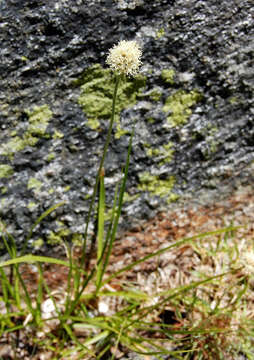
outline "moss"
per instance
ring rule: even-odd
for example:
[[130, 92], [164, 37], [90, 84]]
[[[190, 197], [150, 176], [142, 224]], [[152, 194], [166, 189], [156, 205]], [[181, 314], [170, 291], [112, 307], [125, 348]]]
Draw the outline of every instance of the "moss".
[[[99, 128], [101, 119], [105, 119], [109, 120], [111, 116], [112, 106], [112, 99], [114, 87], [114, 81], [110, 69], [104, 69], [99, 65], [95, 65], [84, 72], [82, 77], [74, 82], [75, 86], [81, 86], [81, 93], [78, 102], [87, 116], [88, 119], [87, 124], [91, 129], [95, 130]], [[120, 128], [119, 119], [119, 115], [122, 110], [128, 107], [135, 105], [138, 95], [145, 84], [145, 79], [143, 76], [139, 76], [134, 79], [127, 79], [121, 82], [119, 86], [116, 104], [116, 121]], [[120, 133], [118, 128], [118, 137]]]
[[163, 112], [171, 112], [171, 114], [166, 118], [172, 127], [176, 126], [180, 126], [185, 124], [192, 113], [191, 107], [201, 100], [202, 98], [201, 94], [197, 91], [194, 90], [188, 93], [182, 90], [178, 90], [178, 91], [168, 97], [163, 108]]
[[16, 135], [16, 130], [12, 131], [11, 134], [12, 138], [8, 142], [1, 145], [0, 148], [0, 155], [7, 156], [10, 158], [12, 158], [14, 154], [25, 149], [26, 146], [34, 146], [38, 142], [39, 138], [43, 136], [45, 137], [48, 134], [45, 134], [48, 123], [52, 116], [52, 113], [47, 105], [43, 105], [39, 107], [36, 105], [32, 111], [27, 110], [25, 111], [29, 118], [29, 122], [28, 127], [26, 131], [22, 137]]
[[14, 172], [11, 166], [4, 164], [0, 164], [0, 179], [3, 178], [8, 178], [12, 176]]
[[147, 156], [155, 158], [158, 157], [159, 165], [163, 165], [172, 161], [174, 150], [172, 149], [173, 143], [169, 142], [168, 144], [163, 145], [163, 146], [158, 148], [154, 148], [148, 147], [146, 150], [146, 152]]
[[174, 83], [175, 71], [172, 69], [164, 69], [163, 71], [162, 69], [161, 75], [162, 79], [167, 83], [171, 84], [172, 86]]
[[41, 183], [43, 182], [41, 182], [35, 178], [30, 178], [28, 182], [27, 189], [35, 189], [33, 190], [39, 191], [41, 188], [43, 184]]
[[168, 179], [163, 180], [158, 177], [159, 176], [152, 175], [147, 172], [142, 172], [144, 173], [139, 174], [140, 184], [138, 185], [138, 189], [142, 191], [146, 191], [155, 196], [164, 197], [166, 198], [168, 203], [175, 201], [178, 199], [178, 195], [177, 195], [172, 192], [172, 188], [173, 188], [175, 183], [175, 179], [174, 176], [169, 176]]

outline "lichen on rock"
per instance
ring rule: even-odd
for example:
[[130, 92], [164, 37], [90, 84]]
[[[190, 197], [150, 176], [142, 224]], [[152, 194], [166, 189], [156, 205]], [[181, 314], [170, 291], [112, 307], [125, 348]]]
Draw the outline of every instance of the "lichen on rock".
[[174, 84], [175, 70], [173, 69], [163, 69], [161, 73], [161, 76], [163, 80], [167, 83], [171, 84], [172, 85]]
[[52, 112], [49, 108], [48, 105], [43, 105], [41, 106], [36, 106], [31, 110], [26, 110], [26, 112], [29, 118], [29, 125], [26, 134], [29, 135], [37, 137], [41, 137], [45, 135], [48, 124], [52, 116]]
[[166, 179], [160, 179], [159, 176], [153, 175], [148, 172], [144, 172], [140, 174], [139, 175], [140, 184], [138, 185], [138, 189], [142, 191], [146, 191], [150, 193], [151, 195], [155, 196], [164, 197], [168, 203], [172, 202], [177, 200], [179, 196], [176, 194], [172, 192], [172, 190], [175, 184], [175, 180], [174, 176], [170, 176]]
[[[98, 130], [100, 126], [100, 120], [104, 119], [109, 120], [111, 115], [112, 107], [112, 100], [114, 84], [114, 80], [110, 69], [103, 69], [98, 63], [85, 71], [80, 79], [74, 81], [74, 85], [81, 85], [81, 93], [78, 99], [78, 103], [82, 108], [88, 118], [87, 123], [88, 127], [94, 130]], [[145, 78], [139, 74], [135, 79], [127, 79], [121, 82], [119, 86], [116, 107], [116, 120], [119, 134], [121, 134], [122, 129], [119, 123], [119, 114], [124, 109], [135, 105], [138, 96], [145, 84]], [[116, 131], [116, 137], [118, 137]]]
[[14, 171], [12, 167], [6, 164], [0, 164], [0, 179], [3, 178], [8, 178], [12, 176]]
[[147, 156], [152, 157], [156, 160], [158, 161], [158, 163], [160, 166], [164, 164], [168, 163], [172, 161], [173, 157], [174, 150], [172, 148], [174, 143], [170, 142], [166, 144], [165, 144], [160, 147], [156, 148], [149, 145], [146, 148], [146, 152]]
[[21, 136], [17, 136], [15, 130], [11, 132], [11, 138], [5, 143], [0, 146], [0, 155], [5, 156], [12, 158], [14, 154], [24, 149], [28, 146], [34, 146], [38, 142], [39, 138], [45, 136], [47, 127], [50, 120], [52, 116], [52, 113], [47, 104], [40, 106], [36, 106], [31, 110], [24, 110], [28, 117], [28, 125], [26, 131]]
[[28, 190], [33, 189], [35, 191], [40, 191], [41, 188], [43, 184], [42, 183], [42, 182], [37, 179], [33, 177], [31, 178], [30, 178], [28, 182], [27, 187]]
[[163, 107], [163, 112], [170, 113], [167, 120], [172, 127], [181, 126], [185, 124], [192, 113], [192, 106], [194, 105], [202, 99], [202, 95], [198, 91], [194, 90], [187, 92], [183, 90], [178, 90], [167, 98]]

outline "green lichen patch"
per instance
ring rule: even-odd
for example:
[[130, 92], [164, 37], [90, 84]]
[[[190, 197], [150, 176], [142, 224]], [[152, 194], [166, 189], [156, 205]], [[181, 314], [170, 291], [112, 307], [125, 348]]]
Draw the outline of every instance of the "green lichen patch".
[[62, 244], [63, 240], [70, 235], [70, 230], [66, 229], [60, 229], [60, 230], [55, 232], [53, 231], [50, 232], [48, 237], [47, 239], [47, 243], [51, 245], [55, 245]]
[[173, 85], [174, 83], [175, 72], [174, 69], [164, 69], [163, 71], [162, 69], [161, 76], [162, 78], [165, 82], [170, 84]]
[[124, 192], [123, 203], [132, 202], [138, 198], [139, 196], [139, 194], [130, 195], [128, 192]]
[[43, 247], [44, 242], [42, 238], [39, 238], [37, 239], [32, 242], [32, 247], [33, 245], [34, 249], [38, 250]]
[[203, 96], [199, 92], [194, 90], [188, 93], [188, 92], [182, 90], [178, 90], [178, 91], [168, 97], [162, 110], [167, 113], [169, 112], [171, 113], [167, 118], [168, 122], [172, 127], [184, 125], [192, 113], [191, 107], [201, 100]]
[[140, 184], [138, 185], [138, 189], [142, 191], [146, 191], [155, 196], [164, 197], [166, 198], [168, 203], [175, 201], [178, 199], [178, 195], [174, 194], [172, 191], [173, 188], [175, 183], [175, 179], [174, 176], [170, 176], [166, 179], [161, 179], [157, 176], [155, 175], [151, 175], [151, 174], [147, 172], [142, 172], [144, 173], [139, 174]]
[[153, 148], [150, 146], [147, 147], [146, 152], [147, 156], [155, 158], [155, 160], [157, 160], [159, 164], [159, 165], [163, 165], [172, 161], [173, 157], [174, 150], [172, 149], [173, 145], [172, 141], [167, 144], [165, 144], [161, 147], [157, 148]]
[[24, 136], [17, 136], [17, 131], [15, 130], [12, 131], [10, 140], [0, 146], [0, 155], [5, 156], [12, 158], [14, 154], [26, 148], [26, 146], [34, 146], [38, 142], [39, 138], [46, 135], [46, 129], [51, 118], [52, 117], [52, 113], [47, 105], [43, 105], [41, 106], [35, 106], [32, 111], [27, 110], [25, 111], [29, 118], [29, 123], [27, 129], [23, 135]]
[[0, 210], [2, 206], [3, 209], [4, 208], [6, 203], [7, 203], [7, 198], [5, 197], [1, 199], [0, 200]]
[[238, 102], [238, 98], [236, 97], [231, 97], [229, 100], [230, 104], [233, 105], [237, 104]]
[[206, 127], [206, 135], [208, 136], [212, 136], [212, 137], [217, 133], [218, 133], [219, 130], [217, 126], [214, 125], [210, 122], [209, 121]]
[[149, 96], [151, 100], [157, 102], [161, 99], [162, 93], [160, 89], [156, 88], [152, 89], [149, 93]]
[[29, 60], [28, 59], [26, 56], [21, 56], [21, 60], [25, 62]]
[[1, 145], [0, 148], [0, 155], [12, 157], [15, 153], [24, 149], [26, 145], [25, 141], [21, 138], [17, 136], [16, 136], [12, 138], [8, 141], [8, 142]]
[[62, 132], [55, 130], [53, 135], [53, 139], [61, 139], [65, 136], [64, 135]]
[[149, 117], [145, 119], [148, 123], [153, 124], [157, 121], [153, 118], [151, 117]]
[[8, 178], [12, 176], [14, 172], [11, 166], [4, 164], [0, 164], [0, 179], [3, 178]]
[[43, 184], [42, 183], [42, 182], [35, 178], [30, 178], [28, 182], [27, 189], [32, 189], [36, 191], [40, 191], [41, 188]]
[[53, 161], [55, 159], [56, 155], [55, 153], [49, 153], [47, 157], [46, 161], [49, 162]]
[[42, 137], [45, 135], [47, 127], [49, 122], [52, 117], [52, 113], [48, 106], [49, 105], [43, 105], [41, 106], [35, 106], [32, 111], [27, 110], [25, 111], [27, 114], [29, 118], [29, 125], [27, 131], [30, 135], [38, 137]]
[[32, 211], [39, 205], [35, 203], [31, 201], [31, 202], [28, 203], [27, 208]]
[[119, 122], [118, 122], [116, 126], [115, 138], [118, 139], [122, 136], [124, 135], [131, 134], [131, 131], [122, 129]]
[[165, 35], [165, 31], [164, 28], [160, 28], [157, 32], [156, 34], [156, 38], [159, 39]]
[[3, 186], [1, 188], [0, 186], [0, 191], [3, 196], [6, 192], [7, 193], [8, 190], [7, 187]]
[[[75, 81], [73, 85], [81, 85], [81, 93], [78, 102], [87, 116], [88, 120], [87, 125], [94, 130], [98, 129], [100, 125], [100, 119], [110, 119], [112, 110], [112, 99], [114, 87], [114, 80], [110, 69], [104, 69], [99, 65], [95, 65], [85, 71], [81, 79]], [[119, 86], [116, 104], [116, 120], [119, 126], [119, 113], [124, 109], [135, 105], [137, 98], [145, 84], [145, 79], [143, 76], [139, 76], [134, 79], [128, 79], [121, 81]]]
[[50, 245], [56, 245], [63, 244], [66, 239], [75, 245], [79, 245], [79, 247], [82, 243], [82, 240], [83, 238], [81, 234], [75, 233], [70, 233], [72, 232], [68, 229], [64, 227], [56, 231], [51, 231], [48, 236], [47, 239], [47, 243]]

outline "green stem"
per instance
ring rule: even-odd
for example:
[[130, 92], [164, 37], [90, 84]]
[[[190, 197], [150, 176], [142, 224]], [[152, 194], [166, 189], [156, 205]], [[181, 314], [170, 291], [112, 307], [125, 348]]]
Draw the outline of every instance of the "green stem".
[[96, 282], [96, 286], [97, 290], [99, 289], [100, 279], [102, 275], [103, 264], [101, 260], [102, 255], [103, 257], [104, 237], [104, 233], [105, 211], [105, 198], [104, 177], [104, 171], [102, 168], [102, 172], [100, 176], [99, 194], [98, 215], [98, 222], [97, 243], [97, 267]]
[[[100, 163], [96, 178], [95, 186], [94, 187], [91, 202], [89, 208], [87, 220], [84, 235], [84, 240], [82, 248], [81, 265], [82, 268], [85, 264], [86, 252], [87, 240], [88, 228], [90, 221], [98, 189], [99, 182], [101, 171], [103, 167], [108, 147], [110, 142], [112, 131], [115, 115], [116, 100], [117, 92], [120, 80], [120, 76], [116, 74], [116, 79], [113, 97], [112, 106], [112, 111], [111, 118], [107, 135], [106, 141], [104, 147], [103, 154]], [[88, 254], [89, 258], [90, 254]]]

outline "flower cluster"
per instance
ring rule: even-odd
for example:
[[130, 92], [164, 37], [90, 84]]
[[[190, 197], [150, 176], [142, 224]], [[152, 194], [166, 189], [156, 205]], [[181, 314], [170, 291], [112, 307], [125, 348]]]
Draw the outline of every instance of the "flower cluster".
[[118, 74], [122, 74], [130, 76], [134, 76], [138, 73], [141, 62], [141, 58], [142, 52], [139, 45], [136, 41], [130, 41], [122, 40], [110, 50], [107, 58], [106, 62], [112, 70], [117, 72]]

